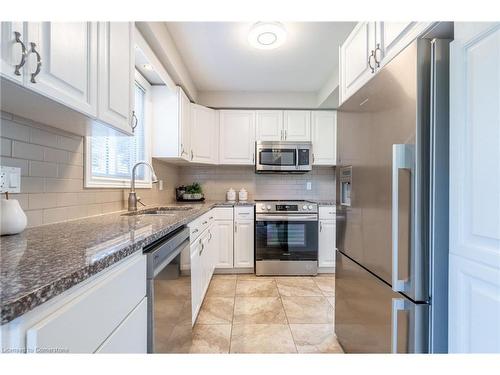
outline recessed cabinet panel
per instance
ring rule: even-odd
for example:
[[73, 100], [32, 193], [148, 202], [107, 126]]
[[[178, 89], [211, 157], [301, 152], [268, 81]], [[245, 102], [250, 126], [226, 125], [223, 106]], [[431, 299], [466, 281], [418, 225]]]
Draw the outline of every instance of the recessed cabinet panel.
[[[27, 24], [24, 22], [1, 22], [0, 51], [0, 75], [14, 81], [22, 84], [25, 70], [26, 70], [26, 59], [23, 59], [23, 44], [26, 49], [28, 48], [27, 31]], [[17, 70], [18, 74], [15, 73]], [[16, 33], [18, 34], [16, 38]]]
[[313, 165], [336, 165], [336, 111], [312, 111], [312, 131], [313, 153]]
[[216, 262], [216, 268], [233, 268], [233, 237], [234, 231], [233, 220], [216, 220], [214, 227], [214, 232], [215, 242], [217, 245], [218, 258]]
[[215, 114], [215, 110], [196, 104], [191, 104], [191, 161], [201, 163], [209, 163], [216, 164], [216, 138], [217, 134], [216, 129]]
[[284, 136], [283, 140], [288, 141], [311, 141], [311, 111], [303, 111], [296, 110], [292, 111], [284, 111]]
[[93, 22], [60, 23], [56, 22], [28, 22], [27, 43], [28, 53], [24, 82], [30, 89], [90, 116], [97, 116], [97, 24]]
[[134, 80], [133, 76], [134, 70], [133, 47], [133, 24], [125, 22], [99, 22], [99, 97], [98, 116], [107, 123], [121, 130], [131, 134], [132, 111], [133, 105], [133, 84]]
[[253, 165], [255, 161], [255, 111], [237, 110], [221, 110], [219, 113], [220, 117], [219, 156], [219, 164]]
[[283, 111], [274, 111], [276, 110], [264, 111], [260, 110], [256, 112], [256, 139], [259, 141], [278, 141], [283, 140], [284, 133], [283, 132]]
[[335, 267], [335, 235], [336, 237], [335, 228], [335, 220], [320, 220], [319, 224], [319, 240], [318, 263], [319, 267]]
[[254, 220], [236, 220], [234, 224], [235, 233], [234, 234], [234, 268], [254, 268]]

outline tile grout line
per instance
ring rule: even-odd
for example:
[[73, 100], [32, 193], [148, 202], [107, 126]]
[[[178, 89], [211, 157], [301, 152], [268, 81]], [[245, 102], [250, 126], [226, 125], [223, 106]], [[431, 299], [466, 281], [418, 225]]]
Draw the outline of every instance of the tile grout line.
[[280, 301], [282, 305], [283, 310], [285, 314], [285, 317], [287, 321], [287, 326], [289, 330], [293, 342], [295, 347], [296, 353], [297, 354], [299, 353], [298, 350], [296, 341], [292, 331], [291, 328], [287, 313], [283, 303], [282, 295], [280, 291], [278, 285], [278, 283], [275, 279], [276, 285], [276, 287], [278, 291], [278, 293], [280, 297]]

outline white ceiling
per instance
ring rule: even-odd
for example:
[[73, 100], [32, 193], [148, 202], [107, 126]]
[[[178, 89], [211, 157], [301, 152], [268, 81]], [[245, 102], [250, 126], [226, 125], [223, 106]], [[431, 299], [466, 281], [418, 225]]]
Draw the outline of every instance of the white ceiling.
[[227, 91], [310, 92], [320, 90], [338, 67], [338, 49], [356, 23], [352, 22], [304, 22], [284, 23], [287, 33], [287, 40], [284, 45], [274, 50], [259, 50], [250, 46], [247, 40], [247, 34], [253, 23], [219, 22], [168, 22], [167, 27], [196, 86], [199, 91]]

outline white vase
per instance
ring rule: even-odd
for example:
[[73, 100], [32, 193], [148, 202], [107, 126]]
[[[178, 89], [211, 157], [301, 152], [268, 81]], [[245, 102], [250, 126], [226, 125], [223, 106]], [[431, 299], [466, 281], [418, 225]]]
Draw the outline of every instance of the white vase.
[[248, 198], [248, 194], [246, 190], [247, 189], [242, 188], [239, 192], [239, 201], [242, 202], [246, 202]]
[[1, 218], [0, 225], [1, 235], [7, 235], [16, 234], [22, 232], [26, 228], [27, 224], [27, 218], [18, 201], [14, 199], [1, 199]]
[[230, 188], [226, 193], [226, 200], [229, 202], [234, 202], [236, 199], [236, 193], [234, 189]]

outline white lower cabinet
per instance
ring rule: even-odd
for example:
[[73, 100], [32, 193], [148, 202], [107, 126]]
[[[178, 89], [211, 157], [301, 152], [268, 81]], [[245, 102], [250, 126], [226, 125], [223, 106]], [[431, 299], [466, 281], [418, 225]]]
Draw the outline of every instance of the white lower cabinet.
[[136, 353], [145, 354], [147, 346], [147, 298], [144, 298], [107, 339], [95, 353]]
[[191, 286], [192, 308], [192, 322], [194, 326], [196, 318], [201, 307], [202, 297], [202, 265], [200, 253], [201, 247], [201, 242], [199, 241], [194, 242], [196, 243], [192, 243], [190, 248], [191, 252], [190, 272], [191, 274]]
[[234, 224], [233, 219], [229, 220], [216, 220], [214, 227], [214, 234], [216, 246], [217, 251], [216, 268], [233, 268], [233, 258]]
[[330, 268], [335, 267], [335, 239], [336, 235], [335, 231], [336, 229], [334, 220], [320, 220], [319, 223], [318, 264], [319, 268]]
[[254, 220], [240, 220], [236, 219], [234, 223], [234, 268], [254, 268]]

